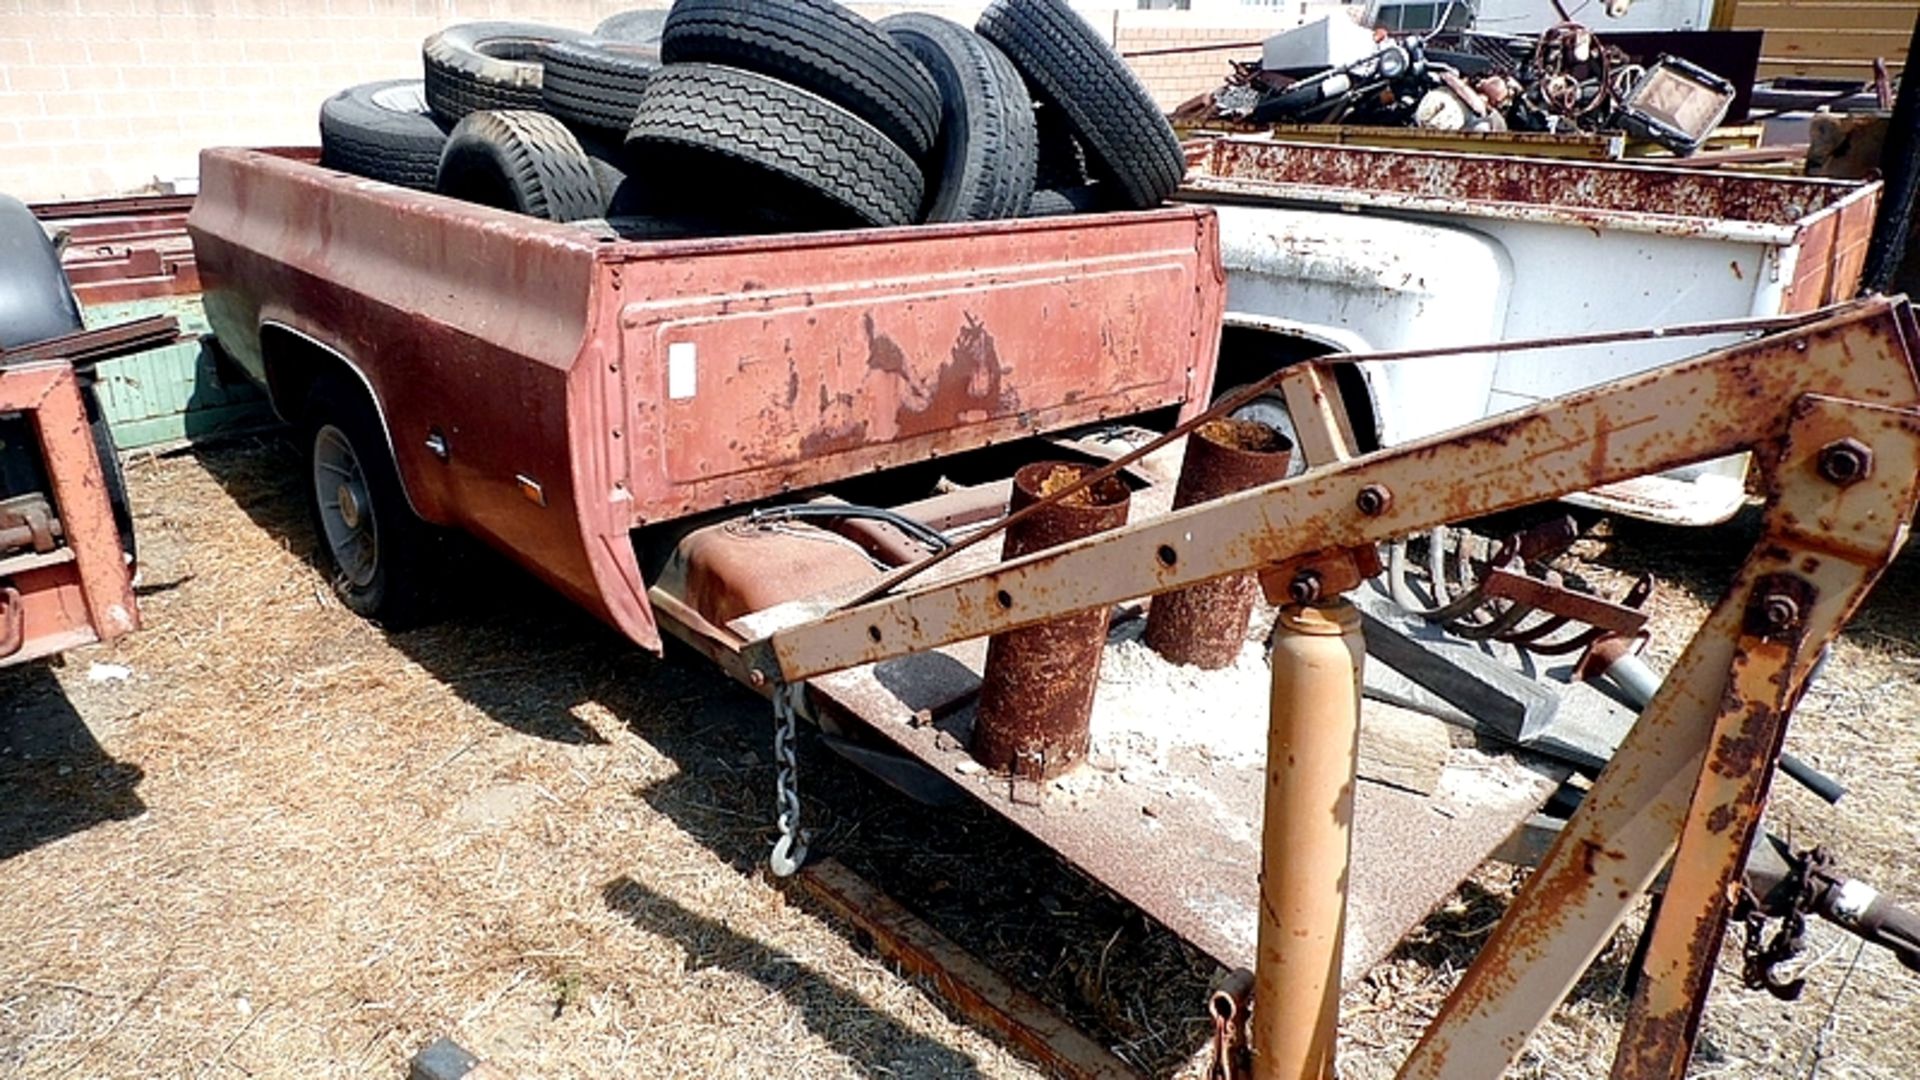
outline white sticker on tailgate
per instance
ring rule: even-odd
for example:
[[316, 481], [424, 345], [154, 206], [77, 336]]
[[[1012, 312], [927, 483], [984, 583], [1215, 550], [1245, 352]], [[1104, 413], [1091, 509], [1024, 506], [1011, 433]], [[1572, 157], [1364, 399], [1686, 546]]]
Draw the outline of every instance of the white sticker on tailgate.
[[692, 398], [696, 392], [696, 369], [697, 347], [694, 342], [675, 342], [668, 345], [668, 392], [670, 400], [682, 400]]

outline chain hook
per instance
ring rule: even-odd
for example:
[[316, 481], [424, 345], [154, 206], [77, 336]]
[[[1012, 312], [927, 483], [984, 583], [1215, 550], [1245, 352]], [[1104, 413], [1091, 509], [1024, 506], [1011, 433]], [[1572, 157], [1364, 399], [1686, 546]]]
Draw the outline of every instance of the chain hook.
[[798, 871], [805, 861], [810, 833], [800, 827], [801, 807], [797, 783], [797, 759], [794, 748], [799, 697], [804, 691], [804, 685], [779, 682], [772, 689], [774, 724], [773, 752], [776, 766], [776, 824], [779, 835], [769, 855], [769, 868], [775, 877], [788, 878]]

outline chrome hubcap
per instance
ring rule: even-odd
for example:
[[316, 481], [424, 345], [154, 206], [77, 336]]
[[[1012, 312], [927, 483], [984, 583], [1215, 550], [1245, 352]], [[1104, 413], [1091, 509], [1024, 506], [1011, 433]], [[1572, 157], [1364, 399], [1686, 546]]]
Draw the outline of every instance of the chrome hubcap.
[[316, 434], [312, 457], [313, 487], [318, 499], [323, 536], [329, 555], [344, 582], [362, 589], [371, 583], [378, 568], [377, 525], [370, 504], [364, 473], [355, 451], [343, 432], [331, 425], [323, 425]]

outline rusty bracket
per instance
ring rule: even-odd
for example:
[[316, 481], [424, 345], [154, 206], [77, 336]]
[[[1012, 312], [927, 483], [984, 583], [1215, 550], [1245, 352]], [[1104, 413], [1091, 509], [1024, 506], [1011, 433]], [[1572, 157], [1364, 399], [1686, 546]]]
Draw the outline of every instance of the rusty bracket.
[[1775, 572], [1757, 578], [1749, 595], [1726, 684], [1708, 738], [1708, 749], [1682, 829], [1663, 904], [1651, 928], [1643, 978], [1639, 980], [1613, 1065], [1613, 1080], [1680, 1079], [1687, 1064], [1742, 868], [1758, 824], [1795, 696], [1795, 670], [1802, 665], [1806, 619], [1820, 593], [1813, 583], [1795, 573]]
[[1371, 545], [1338, 551], [1317, 553], [1259, 570], [1258, 577], [1263, 591], [1269, 603], [1280, 605], [1311, 604], [1323, 598], [1344, 595], [1383, 571], [1378, 549]]
[[8, 350], [0, 350], [0, 364], [8, 365], [60, 358], [78, 367], [172, 343], [180, 339], [179, 323], [173, 316], [155, 315], [92, 330], [80, 331]]

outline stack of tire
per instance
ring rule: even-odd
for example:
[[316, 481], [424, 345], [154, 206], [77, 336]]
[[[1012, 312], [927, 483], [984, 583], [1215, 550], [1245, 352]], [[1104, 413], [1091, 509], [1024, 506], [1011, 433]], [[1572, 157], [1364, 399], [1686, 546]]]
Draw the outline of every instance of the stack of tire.
[[426, 39], [425, 79], [354, 86], [321, 108], [322, 163], [356, 174], [557, 221], [603, 219], [629, 234], [691, 235], [953, 222], [1156, 206], [1172, 194], [1186, 167], [1177, 139], [1136, 78], [1098, 35], [1060, 0], [994, 0], [972, 30], [930, 14], [900, 14], [871, 23], [832, 0], [678, 0], [670, 10], [617, 14], [589, 34], [527, 24], [490, 22], [455, 26]]

